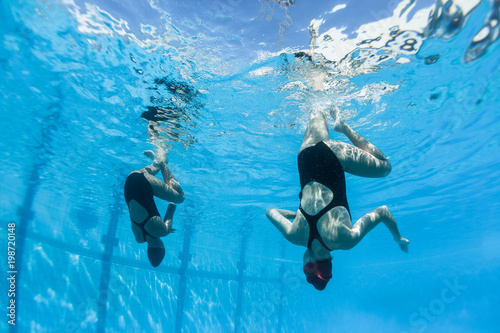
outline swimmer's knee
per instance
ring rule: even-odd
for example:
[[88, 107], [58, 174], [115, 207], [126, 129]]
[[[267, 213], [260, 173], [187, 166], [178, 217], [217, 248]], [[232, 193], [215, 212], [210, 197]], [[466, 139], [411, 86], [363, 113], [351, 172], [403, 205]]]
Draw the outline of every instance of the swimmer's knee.
[[388, 211], [388, 207], [385, 205], [381, 205], [383, 206], [378, 207], [378, 209], [384, 211], [384, 212]]
[[385, 205], [378, 207], [377, 210], [380, 216], [386, 216], [390, 214], [390, 212], [387, 206]]
[[392, 166], [390, 162], [388, 161], [390, 160], [386, 160], [386, 165], [384, 169], [384, 177], [389, 175], [390, 174], [392, 170]]
[[387, 176], [391, 173], [392, 169], [392, 166], [389, 160], [383, 160], [378, 169], [379, 169], [379, 177], [382, 178]]
[[349, 234], [349, 238], [345, 240], [344, 249], [347, 250], [351, 249], [359, 243], [362, 237], [361, 236], [361, 230], [360, 230], [358, 225], [354, 225], [351, 229]]
[[185, 195], [184, 194], [180, 194], [176, 201], [174, 203], [178, 204], [183, 203], [185, 199]]

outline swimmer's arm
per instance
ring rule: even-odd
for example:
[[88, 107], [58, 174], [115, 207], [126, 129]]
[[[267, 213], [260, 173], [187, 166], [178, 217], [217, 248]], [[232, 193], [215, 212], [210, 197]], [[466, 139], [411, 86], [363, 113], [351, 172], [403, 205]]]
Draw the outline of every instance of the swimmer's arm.
[[296, 229], [292, 227], [293, 225], [290, 219], [295, 219], [297, 213], [292, 211], [287, 210], [277, 209], [269, 209], [266, 211], [266, 215], [273, 224], [283, 235], [286, 239], [295, 244], [297, 244], [295, 234]]

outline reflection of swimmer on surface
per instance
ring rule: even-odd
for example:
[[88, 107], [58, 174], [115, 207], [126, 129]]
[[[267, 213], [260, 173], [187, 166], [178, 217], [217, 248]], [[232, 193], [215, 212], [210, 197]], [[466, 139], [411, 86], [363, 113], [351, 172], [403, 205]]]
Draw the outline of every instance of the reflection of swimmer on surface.
[[286, 6], [295, 5], [295, 0], [276, 0], [278, 3], [286, 5]]
[[[141, 114], [141, 118], [145, 119], [148, 123], [147, 130], [149, 138], [154, 145], [161, 146], [165, 146], [168, 142], [175, 141], [180, 141], [181, 132], [179, 130], [181, 126], [180, 123], [180, 117], [183, 111], [179, 108], [169, 107], [170, 108], [148, 106], [146, 111]], [[163, 135], [159, 135], [161, 131]], [[167, 126], [162, 126], [164, 124]]]
[[[138, 243], [148, 242], [147, 256], [151, 264], [156, 267], [161, 263], [165, 255], [164, 245], [160, 238], [165, 236], [174, 231], [172, 224], [173, 217], [176, 207], [175, 203], [182, 203], [184, 200], [184, 193], [180, 185], [170, 170], [167, 166], [167, 160], [165, 150], [158, 149], [156, 155], [151, 151], [145, 151], [144, 154], [154, 161], [152, 164], [134, 172], [130, 173], [125, 182], [124, 194], [129, 210], [131, 220], [132, 230]], [[161, 218], [155, 203], [153, 196], [155, 196], [166, 201], [170, 202], [163, 220]], [[164, 181], [154, 176], [161, 170]]]
[[311, 116], [298, 156], [298, 165], [301, 188], [299, 208], [297, 212], [279, 209], [268, 209], [266, 213], [268, 218], [287, 239], [294, 244], [307, 247], [304, 257], [303, 269], [307, 279], [317, 290], [323, 290], [332, 276], [331, 250], [349, 250], [361, 241], [364, 236], [380, 222], [385, 224], [402, 250], [407, 253], [409, 241], [400, 235], [396, 222], [386, 206], [382, 206], [364, 216], [353, 225], [346, 196], [345, 172], [358, 176], [375, 178], [387, 176], [391, 170], [391, 164], [379, 149], [349, 127], [341, 117], [337, 114], [334, 130], [347, 136], [353, 145], [329, 139], [327, 116], [322, 112], [314, 112]]

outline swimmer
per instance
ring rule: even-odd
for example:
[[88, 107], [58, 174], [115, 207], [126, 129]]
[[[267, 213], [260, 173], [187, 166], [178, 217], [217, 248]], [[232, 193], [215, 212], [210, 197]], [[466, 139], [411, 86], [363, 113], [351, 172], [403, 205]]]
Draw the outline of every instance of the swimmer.
[[268, 209], [266, 215], [287, 240], [294, 244], [307, 247], [303, 257], [303, 268], [307, 281], [318, 290], [324, 289], [332, 276], [332, 260], [331, 251], [351, 249], [361, 241], [366, 234], [381, 222], [385, 224], [402, 251], [408, 253], [409, 241], [401, 236], [394, 218], [386, 206], [382, 206], [365, 215], [353, 225], [346, 195], [345, 172], [358, 176], [376, 178], [387, 176], [391, 171], [391, 164], [380, 150], [356, 132], [334, 111], [332, 115], [336, 120], [334, 130], [347, 136], [353, 145], [329, 139], [328, 125], [325, 113], [321, 112], [312, 113], [302, 144], [298, 152], [298, 165], [301, 189], [299, 196], [301, 202], [297, 212], [279, 209]]
[[[160, 237], [163, 237], [174, 231], [172, 224], [173, 217], [176, 207], [176, 203], [182, 203], [184, 200], [184, 192], [167, 165], [166, 151], [163, 149], [158, 149], [156, 154], [149, 150], [144, 152], [144, 155], [153, 160], [152, 164], [134, 172], [130, 173], [126, 180], [124, 191], [125, 199], [128, 206], [131, 222], [132, 230], [138, 243], [148, 242], [147, 256], [151, 264], [156, 267], [161, 263], [165, 255], [164, 245]], [[170, 202], [163, 220], [161, 218], [153, 198], [155, 196], [166, 201]], [[154, 176], [161, 170], [164, 181]]]

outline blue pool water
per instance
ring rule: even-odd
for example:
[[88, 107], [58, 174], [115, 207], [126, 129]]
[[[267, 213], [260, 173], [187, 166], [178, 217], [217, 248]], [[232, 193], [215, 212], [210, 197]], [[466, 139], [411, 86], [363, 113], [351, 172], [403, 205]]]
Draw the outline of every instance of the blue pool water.
[[[2, 319], [0, 330], [15, 332], [500, 332], [500, 282], [500, 176], [499, 159], [500, 105], [499, 0], [437, 1], [297, 1], [290, 7], [270, 0], [138, 1], [22, 0], [0, 2], [0, 92], [1, 96], [0, 249]], [[354, 221], [382, 204], [390, 207], [403, 235], [411, 241], [409, 255], [399, 250], [385, 227], [376, 227], [354, 250], [333, 252], [333, 279], [324, 291], [317, 291], [305, 281], [302, 271], [302, 249], [287, 242], [265, 217], [266, 208], [297, 209], [299, 186], [296, 156], [311, 110], [339, 107], [347, 123], [382, 149], [394, 166], [387, 178], [367, 179], [347, 175], [347, 194]], [[135, 243], [122, 190], [127, 174], [149, 163], [141, 153], [156, 146], [169, 148], [169, 165], [186, 192], [186, 201], [178, 206], [174, 221], [175, 232], [165, 238], [166, 257], [156, 269], [148, 263], [145, 245]], [[317, 31], [312, 60], [294, 54], [310, 51], [311, 29]], [[311, 89], [311, 77], [324, 75], [325, 82], [318, 91]], [[9, 236], [15, 237], [15, 262], [8, 255]], [[165, 117], [153, 124], [145, 120], [158, 110]], [[148, 125], [154, 125], [159, 135], [154, 139], [148, 135]], [[330, 128], [333, 139], [343, 139]], [[157, 202], [161, 212], [167, 204]], [[15, 310], [7, 309], [15, 299]]]

